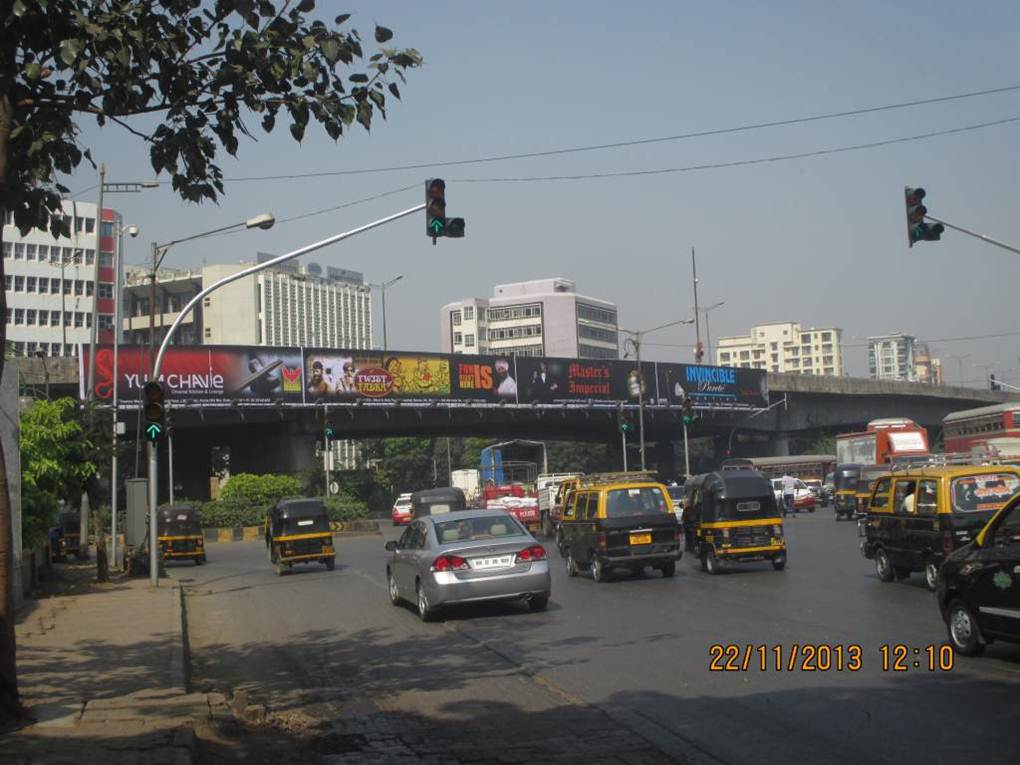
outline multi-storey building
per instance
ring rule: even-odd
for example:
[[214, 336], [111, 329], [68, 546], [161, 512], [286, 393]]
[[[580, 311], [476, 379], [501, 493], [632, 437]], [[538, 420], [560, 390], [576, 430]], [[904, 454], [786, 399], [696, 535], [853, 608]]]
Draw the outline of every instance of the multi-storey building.
[[14, 355], [76, 356], [78, 347], [91, 341], [93, 308], [97, 310], [97, 341], [110, 343], [113, 338], [114, 291], [120, 280], [115, 271], [115, 254], [119, 239], [115, 234], [121, 223], [119, 213], [104, 207], [101, 225], [97, 226], [97, 204], [64, 201], [63, 213], [69, 229], [69, 236], [56, 238], [48, 230], [34, 229], [23, 236], [14, 225], [11, 211], [5, 214], [3, 233], [3, 250], [7, 312], [7, 338]]
[[942, 385], [942, 368], [940, 359], [932, 357], [929, 346], [924, 343], [915, 342], [914, 349], [914, 361], [915, 377], [918, 382], [937, 385]]
[[763, 369], [772, 372], [784, 372], [814, 375], [843, 376], [845, 371], [841, 340], [842, 330], [838, 328], [804, 329], [797, 322], [779, 322], [753, 326], [749, 335], [725, 337], [718, 339], [716, 351], [716, 363], [721, 366]]
[[611, 359], [618, 358], [617, 307], [611, 302], [578, 294], [573, 280], [553, 278], [525, 282], [496, 285], [492, 298], [469, 298], [444, 305], [440, 311], [440, 342], [442, 351], [448, 353], [486, 354], [490, 353], [522, 355]]
[[[121, 313], [123, 343], [141, 345], [148, 344], [150, 335], [150, 320], [155, 331], [156, 343], [160, 343], [169, 327], [183, 308], [202, 288], [203, 283], [202, 268], [190, 269], [159, 269], [155, 286], [156, 312], [150, 316], [149, 305], [153, 287], [150, 282], [151, 270], [143, 267], [130, 266], [125, 268]], [[174, 344], [189, 345], [201, 343], [202, 309], [199, 304], [182, 322], [175, 335]]]
[[868, 337], [869, 350], [868, 354], [869, 374], [871, 378], [889, 380], [918, 381], [918, 373], [915, 355], [916, 339], [912, 336], [902, 333], [893, 333], [888, 335]]

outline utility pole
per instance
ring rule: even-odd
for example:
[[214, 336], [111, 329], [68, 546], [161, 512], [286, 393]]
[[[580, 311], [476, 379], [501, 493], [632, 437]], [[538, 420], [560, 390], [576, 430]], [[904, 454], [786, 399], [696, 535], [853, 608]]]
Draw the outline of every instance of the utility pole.
[[99, 170], [100, 180], [96, 227], [96, 245], [92, 274], [93, 288], [91, 318], [89, 357], [87, 380], [86, 401], [91, 401], [94, 396], [95, 358], [97, 335], [99, 288], [99, 263], [102, 250], [102, 239], [103, 211], [106, 169], [105, 164], [101, 164]]
[[693, 246], [691, 250], [693, 285], [694, 309], [696, 335], [695, 358], [695, 364], [700, 364], [702, 360], [702, 347], [700, 337], [700, 327], [698, 303], [698, 282], [696, 270], [696, 265], [695, 250]]

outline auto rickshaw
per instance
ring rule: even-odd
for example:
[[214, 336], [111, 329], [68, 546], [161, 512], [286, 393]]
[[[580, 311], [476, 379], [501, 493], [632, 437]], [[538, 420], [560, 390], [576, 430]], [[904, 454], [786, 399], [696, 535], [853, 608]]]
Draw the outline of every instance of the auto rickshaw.
[[834, 473], [833, 489], [834, 493], [833, 500], [836, 521], [844, 517], [850, 520], [854, 517], [857, 505], [857, 486], [861, 473], [861, 466], [856, 464], [845, 464], [837, 467]]
[[65, 561], [68, 555], [74, 555], [77, 560], [83, 560], [87, 558], [87, 547], [82, 550], [80, 531], [80, 515], [76, 512], [64, 512], [59, 514], [56, 532], [52, 537], [55, 545], [54, 556], [57, 560]]
[[207, 561], [199, 512], [195, 505], [184, 503], [158, 506], [157, 515], [157, 540], [163, 561], [193, 560], [196, 565], [202, 565]]
[[323, 563], [330, 572], [335, 568], [335, 551], [332, 530], [322, 500], [315, 498], [279, 500], [266, 514], [264, 533], [269, 562], [274, 565], [277, 576], [297, 563]]
[[725, 562], [737, 560], [770, 560], [774, 569], [781, 570], [786, 566], [787, 552], [782, 520], [769, 479], [761, 473], [750, 470], [728, 470], [691, 477], [687, 483], [683, 526], [686, 549], [699, 559], [703, 570], [715, 575]]
[[412, 517], [416, 519], [425, 516], [467, 510], [467, 505], [464, 492], [459, 487], [442, 487], [414, 492], [411, 497]]

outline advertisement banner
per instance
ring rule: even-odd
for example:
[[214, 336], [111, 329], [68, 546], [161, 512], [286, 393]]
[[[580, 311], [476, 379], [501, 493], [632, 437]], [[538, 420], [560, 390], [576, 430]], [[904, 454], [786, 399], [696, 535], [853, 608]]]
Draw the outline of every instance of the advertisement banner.
[[646, 404], [654, 404], [658, 397], [657, 390], [656, 365], [654, 362], [642, 362], [639, 375], [636, 363], [629, 361], [614, 361], [613, 366], [613, 399], [630, 404], [638, 404], [642, 398]]
[[453, 371], [453, 397], [460, 400], [518, 403], [519, 387], [512, 357], [506, 356], [470, 356], [457, 354], [450, 357], [450, 361]]
[[691, 397], [694, 407], [703, 409], [722, 408], [760, 409], [768, 406], [769, 400], [766, 371], [752, 369], [666, 363], [657, 363], [658, 389], [658, 403], [669, 406], [680, 406], [687, 395]]
[[613, 383], [613, 362], [596, 360], [530, 357], [517, 357], [516, 364], [520, 403], [585, 403], [589, 401], [610, 401], [614, 400]]
[[429, 400], [450, 398], [452, 391], [449, 357], [443, 355], [369, 351], [306, 349], [304, 353], [304, 387], [306, 403], [351, 401], [360, 399], [377, 400]]
[[[269, 405], [280, 401], [291, 404], [302, 404], [302, 373], [300, 352], [294, 348], [223, 346], [169, 347], [164, 358], [160, 377], [167, 387], [167, 396], [172, 405], [229, 405], [234, 402], [251, 405]], [[119, 346], [117, 391], [120, 406], [130, 407], [137, 405], [148, 376], [150, 356], [148, 348], [137, 346]], [[95, 369], [95, 396], [101, 402], [111, 401], [113, 392], [113, 346], [97, 346]], [[83, 370], [88, 370], [88, 348], [83, 348], [80, 356]], [[83, 374], [81, 387], [83, 392], [87, 374]]]

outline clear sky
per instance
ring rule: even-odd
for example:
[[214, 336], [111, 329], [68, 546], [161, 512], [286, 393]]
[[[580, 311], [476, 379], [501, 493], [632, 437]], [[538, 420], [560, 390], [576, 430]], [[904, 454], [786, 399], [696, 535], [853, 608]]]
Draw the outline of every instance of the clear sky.
[[[231, 182], [220, 205], [180, 203], [168, 188], [106, 198], [143, 232], [127, 245], [127, 263], [143, 262], [150, 241], [167, 241], [269, 211], [282, 219], [441, 176], [447, 179], [448, 214], [467, 218], [467, 238], [429, 243], [422, 214], [323, 251], [311, 260], [364, 272], [370, 282], [406, 275], [387, 295], [389, 345], [394, 348], [437, 350], [440, 305], [465, 296], [491, 296], [492, 284], [554, 276], [573, 278], [582, 293], [615, 301], [624, 327], [644, 328], [692, 315], [690, 247], [697, 248], [701, 304], [726, 301], [711, 317], [712, 337], [745, 333], [753, 323], [791, 319], [809, 327], [842, 327], [850, 373], [867, 375], [865, 337], [900, 330], [928, 340], [1015, 333], [998, 339], [932, 342], [951, 382], [962, 377], [977, 384], [991, 366], [998, 376], [1020, 386], [1020, 324], [1016, 310], [1020, 258], [956, 232], [907, 249], [902, 187], [924, 185], [931, 214], [1015, 244], [1019, 242], [1020, 123], [863, 151], [774, 163], [638, 177], [570, 181], [465, 183], [467, 179], [617, 172], [729, 162], [909, 136], [1020, 115], [1020, 92], [785, 127], [562, 156], [454, 167], [268, 182]], [[242, 140], [238, 161], [223, 155], [225, 175], [237, 177], [451, 160], [654, 137], [846, 110], [1020, 84], [1020, 3], [931, 1], [615, 2], [411, 2], [318, 3], [324, 18], [352, 11], [352, 23], [370, 41], [374, 22], [393, 28], [396, 44], [417, 48], [426, 59], [369, 134], [357, 128], [335, 145], [316, 127], [299, 146], [283, 124], [256, 143]], [[403, 194], [260, 231], [206, 239], [172, 249], [168, 266], [246, 260], [257, 250], [281, 253], [412, 205], [423, 197], [421, 185]], [[107, 166], [110, 182], [152, 178], [146, 147], [116, 128], [83, 123], [82, 139]], [[648, 357], [691, 361], [691, 348], [648, 345]], [[662, 344], [692, 345], [694, 328], [680, 327], [658, 333]], [[98, 177], [90, 168], [71, 180], [72, 191], [92, 185]]]

